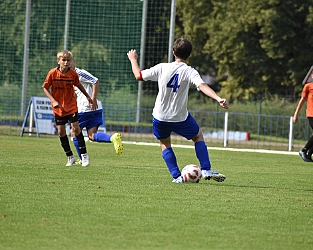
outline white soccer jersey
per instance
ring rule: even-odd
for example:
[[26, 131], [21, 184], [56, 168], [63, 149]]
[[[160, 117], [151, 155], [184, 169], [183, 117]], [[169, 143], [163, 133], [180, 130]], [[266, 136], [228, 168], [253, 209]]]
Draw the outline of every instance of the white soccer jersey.
[[[94, 76], [87, 71], [82, 69], [76, 68], [75, 67], [75, 71], [78, 73], [80, 83], [81, 83], [91, 98], [92, 96], [92, 85], [96, 84], [98, 80], [98, 78]], [[77, 96], [78, 113], [85, 112], [89, 112], [91, 111], [88, 100], [87, 99], [83, 93], [76, 87], [75, 88], [75, 92]], [[97, 101], [98, 105], [98, 109], [96, 110], [102, 109], [101, 102]]]
[[193, 68], [182, 62], [173, 62], [171, 63], [160, 63], [149, 69], [146, 69], [141, 72], [143, 80], [145, 81], [149, 80], [158, 82], [159, 91], [155, 101], [153, 112], [153, 117], [161, 121], [174, 122], [178, 122], [186, 120], [188, 113], [187, 107], [188, 99], [189, 87], [193, 84], [197, 87], [204, 82], [198, 72]]

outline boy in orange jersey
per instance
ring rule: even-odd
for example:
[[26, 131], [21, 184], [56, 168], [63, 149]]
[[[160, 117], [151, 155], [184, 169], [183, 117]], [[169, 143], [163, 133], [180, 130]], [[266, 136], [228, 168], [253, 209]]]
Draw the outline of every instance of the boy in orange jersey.
[[84, 137], [78, 123], [78, 110], [74, 87], [75, 86], [85, 95], [92, 110], [94, 108], [92, 100], [82, 85], [80, 84], [78, 75], [74, 70], [70, 68], [70, 63], [73, 57], [71, 52], [67, 50], [58, 51], [57, 58], [57, 62], [59, 66], [50, 70], [47, 75], [42, 87], [47, 97], [50, 99], [55, 118], [56, 123], [61, 144], [68, 159], [66, 166], [72, 166], [76, 160], [72, 153], [66, 132], [65, 123], [70, 122], [72, 130], [75, 133], [81, 153], [82, 159], [82, 166], [89, 166], [89, 157], [87, 153]]
[[[313, 82], [309, 82], [304, 85], [302, 92], [301, 98], [298, 104], [293, 117], [293, 122], [296, 123], [298, 119], [298, 115], [301, 109], [305, 102], [307, 102], [306, 115], [307, 118], [312, 129], [313, 129]], [[313, 148], [313, 134], [309, 139], [304, 148], [299, 151], [299, 154], [305, 162], [313, 162], [312, 160]]]

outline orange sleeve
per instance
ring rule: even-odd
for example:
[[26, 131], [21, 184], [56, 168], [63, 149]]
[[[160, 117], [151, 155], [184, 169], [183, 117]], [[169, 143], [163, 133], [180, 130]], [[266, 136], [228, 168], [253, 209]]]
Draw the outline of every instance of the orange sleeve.
[[305, 84], [305, 85], [302, 92], [302, 97], [307, 99], [306, 117], [313, 117], [313, 82]]
[[44, 88], [49, 89], [51, 87], [52, 83], [52, 75], [55, 69], [53, 69], [49, 71], [42, 86]]

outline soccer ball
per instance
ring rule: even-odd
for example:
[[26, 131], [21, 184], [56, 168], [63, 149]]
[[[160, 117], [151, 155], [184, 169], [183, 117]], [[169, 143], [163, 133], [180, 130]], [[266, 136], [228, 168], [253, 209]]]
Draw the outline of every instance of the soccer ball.
[[182, 169], [181, 174], [184, 180], [184, 182], [197, 183], [199, 182], [202, 176], [201, 169], [197, 166], [193, 164], [188, 164]]

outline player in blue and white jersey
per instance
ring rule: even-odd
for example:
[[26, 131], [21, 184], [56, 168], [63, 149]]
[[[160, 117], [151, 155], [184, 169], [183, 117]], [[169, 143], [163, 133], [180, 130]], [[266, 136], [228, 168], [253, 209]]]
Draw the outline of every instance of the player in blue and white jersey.
[[[115, 150], [118, 155], [122, 153], [123, 149], [122, 138], [120, 133], [116, 133], [112, 135], [107, 134], [102, 132], [98, 132], [99, 126], [103, 124], [103, 113], [102, 104], [97, 99], [99, 84], [98, 78], [94, 76], [90, 73], [84, 69], [80, 69], [76, 67], [74, 57], [70, 63], [70, 67], [74, 69], [77, 73], [79, 77], [79, 81], [86, 91], [91, 97], [93, 101], [93, 105], [88, 107], [88, 101], [81, 91], [77, 88], [75, 88], [75, 93], [77, 98], [77, 102], [79, 118], [79, 125], [81, 129], [86, 128], [89, 140], [97, 142], [112, 142]], [[81, 158], [80, 154], [80, 150], [76, 139], [74, 136], [73, 141], [77, 152], [79, 157]]]
[[192, 139], [195, 144], [195, 149], [196, 155], [199, 161], [203, 178], [207, 180], [212, 179], [216, 181], [221, 182], [225, 180], [226, 176], [218, 172], [212, 170], [207, 147], [205, 143], [203, 135], [196, 121], [187, 110], [188, 96], [190, 86], [195, 85], [197, 89], [215, 100], [224, 108], [228, 109], [228, 101], [218, 96], [215, 91], [205, 84], [198, 72], [193, 68], [184, 63], [190, 55], [192, 50], [192, 44], [187, 38], [179, 38], [174, 42], [173, 49], [173, 54], [175, 58], [175, 62], [169, 63], [160, 63], [149, 69], [141, 70], [137, 62], [138, 56], [135, 50], [130, 50], [127, 54], [132, 66], [132, 70], [136, 80], [150, 81], [157, 81], [159, 89], [153, 110], [153, 130], [154, 134], [160, 143], [163, 158], [175, 183], [184, 183], [171, 143], [171, 133], [174, 132], [184, 137], [189, 140]]

